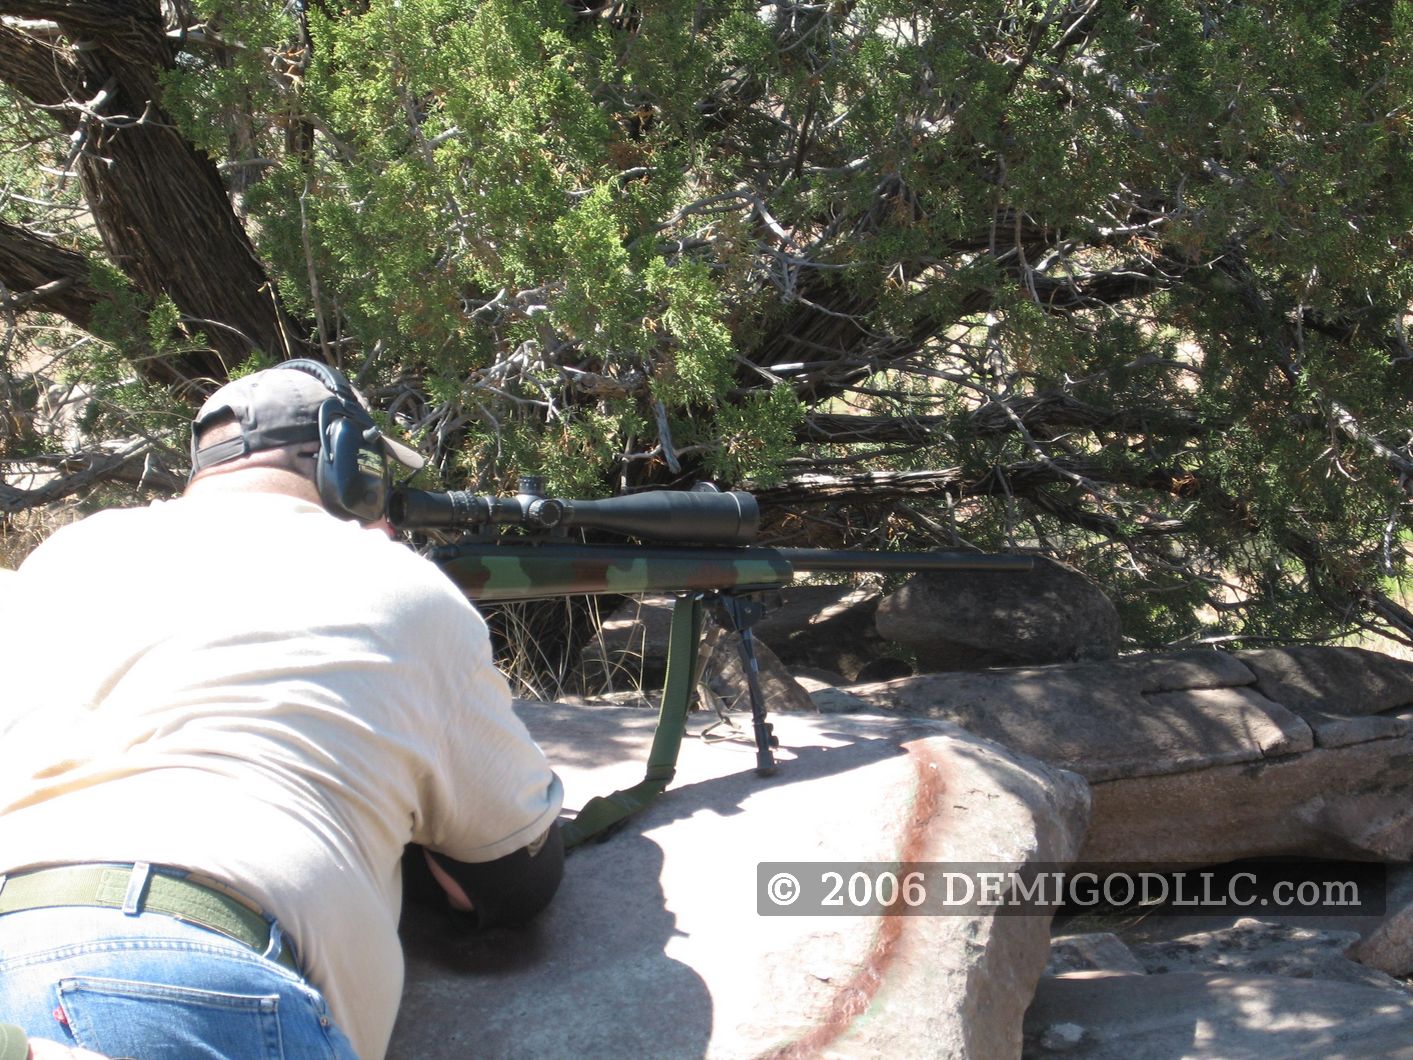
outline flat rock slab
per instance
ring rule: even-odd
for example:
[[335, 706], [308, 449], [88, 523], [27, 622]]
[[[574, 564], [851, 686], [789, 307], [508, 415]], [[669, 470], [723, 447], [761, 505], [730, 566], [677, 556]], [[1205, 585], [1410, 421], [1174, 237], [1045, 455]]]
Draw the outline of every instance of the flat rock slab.
[[1316, 748], [1299, 756], [1223, 765], [1177, 774], [1123, 778], [1093, 785], [1092, 821], [1082, 860], [1109, 863], [1211, 864], [1257, 857], [1278, 856], [1403, 861], [1413, 858], [1413, 737], [1406, 736], [1334, 748]]
[[1413, 860], [1413, 735], [1406, 718], [1413, 695], [1413, 664], [1354, 648], [1308, 647], [1228, 654], [1210, 651], [1147, 655], [1101, 663], [921, 676], [812, 694], [820, 711], [867, 710], [949, 720], [984, 737], [1086, 777], [1093, 787], [1093, 810], [1083, 860], [1127, 864], [1217, 863], [1253, 857], [1286, 855], [1396, 861]]
[[1218, 765], [1244, 763], [1306, 751], [1314, 745], [1310, 728], [1300, 717], [1256, 691], [1254, 674], [1231, 656], [1212, 652], [1195, 652], [1102, 663], [919, 676], [890, 682], [851, 685], [846, 693], [870, 707], [951, 721], [977, 734], [1074, 771], [1094, 783], [1118, 778], [1179, 773]]
[[1299, 646], [1233, 653], [1195, 651], [1143, 655], [1099, 663], [933, 675], [851, 686], [847, 693], [866, 708], [895, 710], [953, 721], [974, 732], [1074, 770], [1095, 782], [1276, 758], [1318, 747], [1332, 749], [1413, 734], [1413, 663], [1355, 647]]
[[1124, 941], [1112, 932], [1093, 932], [1080, 934], [1058, 936], [1052, 940], [1051, 953], [1045, 972], [1046, 976], [1056, 976], [1070, 973], [1099, 971], [1117, 974], [1147, 974], [1147, 969]]
[[1242, 916], [1227, 926], [1192, 931], [1156, 941], [1128, 942], [1111, 932], [1057, 935], [1053, 940], [1045, 975], [1055, 976], [1078, 972], [1099, 972], [1129, 974], [1166, 974], [1176, 972], [1245, 973], [1303, 979], [1336, 980], [1413, 993], [1413, 986], [1351, 959], [1352, 948], [1361, 940], [1359, 931], [1320, 928]]
[[1366, 649], [1351, 647], [1310, 646], [1290, 646], [1278, 648], [1240, 651], [1235, 656], [1256, 675], [1258, 686], [1263, 693], [1298, 712], [1312, 711], [1322, 714], [1331, 710], [1331, 703], [1341, 704], [1338, 713], [1347, 717], [1379, 714], [1396, 708], [1413, 706], [1413, 663]]
[[1413, 998], [1403, 992], [1355, 983], [1249, 974], [1178, 972], [1159, 975], [1084, 973], [1042, 979], [1026, 1020], [1024, 1058], [1076, 1057], [1085, 1060], [1205, 1060], [1308, 1060], [1312, 1058], [1413, 1058]]
[[[757, 778], [751, 744], [685, 741], [674, 787], [612, 839], [571, 853], [561, 893], [532, 928], [454, 943], [437, 917], [419, 914], [403, 926], [409, 962], [403, 1004], [390, 1055], [425, 1060], [468, 1056], [709, 1057], [931, 1055], [1003, 1057], [1020, 1053], [1022, 1014], [1049, 953], [1049, 916], [761, 916], [757, 909], [757, 864], [766, 861], [981, 861], [1009, 864], [1072, 859], [1085, 828], [1088, 792], [1080, 778], [995, 746], [948, 725], [911, 719], [775, 716], [781, 766], [775, 777]], [[641, 711], [530, 705], [520, 711], [565, 781], [569, 807], [640, 780], [655, 718]]]
[[1146, 972], [1155, 974], [1189, 971], [1244, 973], [1356, 983], [1396, 990], [1406, 989], [1397, 979], [1348, 959], [1346, 954], [1359, 939], [1358, 931], [1323, 930], [1292, 924], [1276, 924], [1253, 918], [1242, 918], [1230, 927], [1191, 933], [1176, 939], [1131, 945], [1130, 950]]
[[1239, 652], [1237, 657], [1256, 675], [1258, 691], [1285, 706], [1311, 725], [1318, 746], [1335, 747], [1384, 738], [1403, 736], [1410, 731], [1410, 712], [1413, 708], [1413, 664], [1377, 652], [1351, 647], [1296, 646]]

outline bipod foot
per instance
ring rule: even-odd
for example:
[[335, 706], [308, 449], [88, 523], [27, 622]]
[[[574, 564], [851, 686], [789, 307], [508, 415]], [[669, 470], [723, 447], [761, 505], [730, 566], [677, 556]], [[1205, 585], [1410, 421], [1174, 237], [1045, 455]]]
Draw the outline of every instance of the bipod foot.
[[779, 741], [773, 731], [773, 725], [758, 717], [755, 724], [755, 738], [757, 749], [757, 762], [756, 771], [759, 776], [768, 776], [774, 774], [777, 769], [777, 763], [772, 750], [779, 746]]

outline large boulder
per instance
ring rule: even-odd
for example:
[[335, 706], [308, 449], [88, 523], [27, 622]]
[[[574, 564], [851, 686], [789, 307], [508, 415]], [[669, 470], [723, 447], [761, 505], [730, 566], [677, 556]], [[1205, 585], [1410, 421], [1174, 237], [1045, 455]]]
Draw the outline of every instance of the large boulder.
[[1413, 977], [1413, 865], [1404, 864], [1390, 869], [1387, 883], [1386, 900], [1386, 914], [1383, 920], [1353, 945], [1349, 952], [1350, 957], [1369, 967], [1390, 975], [1402, 978]]
[[[1049, 950], [1048, 915], [782, 915], [762, 897], [760, 863], [797, 862], [806, 881], [825, 863], [983, 862], [1008, 866], [1069, 861], [1080, 847], [1089, 796], [1082, 780], [940, 722], [901, 718], [778, 718], [780, 768], [772, 778], [757, 777], [749, 743], [710, 744], [688, 737], [674, 787], [610, 840], [572, 851], [560, 895], [532, 928], [450, 944], [442, 921], [419, 913], [403, 925], [409, 961], [404, 998], [390, 1056], [424, 1059], [550, 1055], [737, 1058], [790, 1055], [1017, 1056], [1023, 1014]], [[528, 704], [521, 713], [563, 777], [569, 806], [639, 780], [654, 724], [640, 711]]]
[[962, 570], [919, 573], [879, 603], [875, 622], [881, 638], [914, 648], [920, 669], [927, 671], [969, 670], [995, 666], [1040, 665], [1115, 657], [1121, 634], [1117, 611], [1101, 590], [1076, 569], [1044, 557], [1036, 557], [1033, 572], [1022, 574]]
[[[1091, 826], [1082, 857], [1089, 861], [1139, 863], [1212, 863], [1273, 854], [1402, 861], [1413, 858], [1413, 739], [1408, 729], [1408, 702], [1413, 699], [1413, 664], [1343, 648], [1311, 648], [1289, 654], [1193, 652], [1131, 657], [1101, 664], [921, 676], [887, 683], [851, 686], [844, 694], [865, 707], [948, 720], [980, 735], [1085, 776], [1094, 790]], [[839, 692], [821, 707], [838, 710]], [[1290, 697], [1290, 707], [1269, 697]]]

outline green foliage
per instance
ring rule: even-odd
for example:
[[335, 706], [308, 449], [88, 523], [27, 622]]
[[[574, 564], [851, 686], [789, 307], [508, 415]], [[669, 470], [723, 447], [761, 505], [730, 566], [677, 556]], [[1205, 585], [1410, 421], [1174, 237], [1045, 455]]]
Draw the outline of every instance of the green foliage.
[[183, 326], [179, 309], [166, 296], [150, 302], [132, 290], [126, 278], [113, 266], [94, 260], [89, 279], [94, 288], [103, 294], [90, 324], [91, 340], [70, 351], [62, 360], [61, 381], [80, 388], [88, 399], [79, 427], [88, 435], [95, 438], [142, 435], [164, 443], [170, 451], [185, 452], [188, 446], [191, 409], [179, 394], [156, 382], [141, 370], [160, 362], [174, 362], [194, 344]]
[[654, 392], [659, 399], [670, 404], [712, 403], [731, 385], [731, 370], [734, 351], [729, 331], [722, 322], [724, 310], [708, 269], [699, 263], [684, 261], [672, 266], [655, 258], [644, 272], [645, 291], [654, 298], [661, 320], [646, 322], [671, 352], [671, 357], [663, 359], [661, 374], [655, 379]]
[[[1024, 4], [1008, 0], [749, 5], [679, 0], [597, 7], [554, 0], [378, 0], [300, 7], [200, 0], [193, 13], [208, 35], [188, 42], [162, 80], [162, 105], [193, 142], [225, 164], [248, 229], [283, 304], [331, 356], [354, 368], [436, 456], [446, 484], [504, 489], [520, 471], [548, 474], [553, 490], [584, 496], [708, 477], [763, 488], [800, 476], [937, 474], [931, 491], [867, 495], [814, 521], [871, 541], [1038, 547], [1084, 567], [1118, 598], [1134, 645], [1239, 637], [1318, 637], [1342, 631], [1405, 562], [1391, 542], [1406, 526], [1413, 382], [1406, 327], [1413, 294], [1413, 116], [1412, 3]], [[172, 364], [193, 340], [169, 301], [135, 298], [112, 267], [94, 275], [104, 299], [91, 327], [105, 345], [81, 370], [116, 385], [144, 363]], [[31, 198], [64, 146], [52, 121], [0, 98], [0, 186]], [[0, 198], [0, 220], [28, 217], [14, 194]], [[70, 223], [65, 239], [91, 250], [94, 240]]]
[[721, 408], [711, 426], [718, 439], [718, 445], [709, 452], [707, 466], [717, 478], [727, 482], [750, 481], [762, 486], [774, 485], [782, 476], [782, 466], [795, 449], [795, 434], [805, 412], [794, 392], [789, 387], [779, 386], [766, 391], [753, 393], [743, 404]]
[[263, 125], [261, 117], [292, 117], [280, 76], [290, 71], [289, 49], [296, 31], [287, 13], [275, 4], [247, 4], [238, 0], [196, 0], [189, 6], [193, 23], [218, 29], [222, 38], [235, 46], [213, 52], [194, 47], [181, 52], [175, 66], [161, 72], [162, 106], [179, 122], [187, 138], [215, 159], [231, 155], [238, 159], [255, 154], [275, 154], [279, 124]]

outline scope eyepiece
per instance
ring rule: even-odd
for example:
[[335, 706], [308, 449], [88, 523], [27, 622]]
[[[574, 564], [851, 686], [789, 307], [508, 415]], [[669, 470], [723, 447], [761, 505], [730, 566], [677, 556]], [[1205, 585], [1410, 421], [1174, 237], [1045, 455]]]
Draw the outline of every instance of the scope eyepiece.
[[485, 499], [466, 491], [437, 492], [403, 487], [393, 489], [388, 502], [388, 519], [396, 528], [409, 530], [431, 528], [454, 530], [469, 529], [488, 523], [489, 515]]

